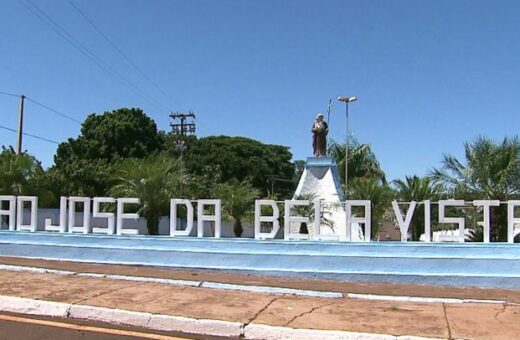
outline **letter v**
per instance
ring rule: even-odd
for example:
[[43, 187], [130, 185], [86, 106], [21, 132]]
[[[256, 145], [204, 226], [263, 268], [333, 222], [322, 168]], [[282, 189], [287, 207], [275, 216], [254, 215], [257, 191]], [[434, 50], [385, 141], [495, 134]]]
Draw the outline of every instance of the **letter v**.
[[401, 241], [406, 242], [407, 240], [409, 226], [411, 222], [417, 203], [416, 201], [412, 201], [406, 213], [406, 216], [404, 220], [400, 209], [396, 200], [392, 200], [392, 206], [398, 223], [401, 234]]

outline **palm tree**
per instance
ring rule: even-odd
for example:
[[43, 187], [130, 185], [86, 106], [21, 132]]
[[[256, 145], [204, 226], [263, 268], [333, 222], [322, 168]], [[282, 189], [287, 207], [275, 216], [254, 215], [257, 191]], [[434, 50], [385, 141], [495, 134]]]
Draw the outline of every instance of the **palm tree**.
[[372, 178], [354, 178], [350, 183], [348, 190], [347, 196], [351, 199], [370, 200], [372, 205], [371, 214], [372, 227], [371, 229], [372, 233], [371, 238], [375, 237], [379, 231], [383, 221], [383, 217], [389, 204], [394, 196], [393, 190], [385, 183], [381, 183], [377, 180]]
[[[378, 161], [369, 144], [360, 144], [355, 140], [349, 145], [348, 160], [348, 178], [373, 178], [382, 182], [382, 183], [386, 183], [386, 177]], [[328, 152], [330, 156], [334, 158], [337, 164], [340, 174], [341, 180], [344, 181], [345, 175], [345, 156], [346, 144], [339, 143], [335, 141], [331, 141]]]
[[[453, 196], [465, 199], [477, 198], [482, 199], [494, 199], [503, 201], [520, 197], [520, 140], [516, 137], [511, 138], [505, 137], [501, 143], [496, 143], [488, 138], [480, 136], [473, 142], [464, 144], [465, 152], [465, 164], [452, 155], [444, 155], [441, 169], [431, 169], [430, 175], [434, 181], [444, 184], [450, 191]], [[507, 237], [507, 208], [504, 204], [491, 210], [491, 221], [492, 239], [496, 241], [505, 241]]]
[[226, 215], [234, 220], [234, 225], [233, 229], [235, 236], [240, 237], [243, 232], [242, 221], [251, 214], [254, 207], [255, 199], [260, 195], [260, 191], [252, 186], [250, 182], [246, 181], [239, 182], [238, 180], [234, 179], [218, 185], [216, 192], [216, 196], [223, 200], [223, 210]]
[[[411, 201], [419, 201], [437, 199], [441, 194], [444, 188], [438, 183], [434, 183], [430, 177], [419, 177], [415, 175], [413, 176], [406, 176], [404, 181], [400, 179], [398, 180], [394, 180], [393, 183], [396, 188], [398, 198], [404, 201], [410, 202]], [[424, 215], [422, 214], [415, 213], [413, 217], [410, 225], [412, 236], [412, 240], [417, 241], [419, 240], [421, 234], [424, 233]]]
[[[330, 215], [331, 212], [339, 207], [341, 203], [334, 203], [330, 204], [324, 203], [326, 204], [321, 205], [320, 217], [320, 224], [324, 225], [330, 228], [334, 232], [335, 223], [324, 215]], [[315, 207], [310, 205], [300, 205], [294, 207], [294, 211], [299, 215], [304, 217], [308, 217], [310, 221], [314, 222], [316, 218], [315, 211]], [[300, 194], [293, 198], [296, 200], [306, 200], [312, 202], [317, 198], [316, 194], [308, 193], [306, 194]], [[300, 234], [308, 234], [308, 227], [306, 223], [302, 222], [300, 226]]]
[[110, 194], [117, 196], [136, 197], [140, 199], [141, 205], [138, 211], [146, 218], [148, 231], [150, 235], [157, 235], [160, 215], [168, 211], [170, 199], [180, 192], [182, 186], [186, 181], [187, 177], [183, 172], [179, 161], [164, 155], [157, 155], [144, 159], [126, 159], [116, 165], [116, 169], [113, 178], [115, 185], [111, 187]]

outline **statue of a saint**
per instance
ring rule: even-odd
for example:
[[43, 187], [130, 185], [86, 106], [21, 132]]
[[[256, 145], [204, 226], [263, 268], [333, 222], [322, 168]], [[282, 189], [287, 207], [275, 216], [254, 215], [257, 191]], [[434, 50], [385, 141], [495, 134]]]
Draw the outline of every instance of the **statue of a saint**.
[[326, 156], [327, 148], [327, 142], [326, 140], [328, 132], [328, 124], [324, 121], [324, 117], [320, 112], [316, 118], [315, 122], [314, 122], [312, 127], [313, 139], [313, 153], [315, 157]]

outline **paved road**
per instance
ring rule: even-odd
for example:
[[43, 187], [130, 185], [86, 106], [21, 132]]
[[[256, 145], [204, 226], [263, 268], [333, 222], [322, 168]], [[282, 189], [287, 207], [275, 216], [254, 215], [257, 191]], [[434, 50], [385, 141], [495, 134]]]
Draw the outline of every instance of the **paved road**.
[[184, 337], [176, 337], [148, 332], [148, 331], [114, 328], [109, 328], [109, 326], [92, 323], [80, 322], [76, 323], [64, 322], [63, 320], [47, 318], [44, 319], [30, 318], [23, 316], [0, 314], [0, 340], [41, 340], [45, 339], [54, 340], [74, 340], [78, 339], [85, 340], [125, 340], [148, 339], [174, 340], [175, 339], [191, 339]]

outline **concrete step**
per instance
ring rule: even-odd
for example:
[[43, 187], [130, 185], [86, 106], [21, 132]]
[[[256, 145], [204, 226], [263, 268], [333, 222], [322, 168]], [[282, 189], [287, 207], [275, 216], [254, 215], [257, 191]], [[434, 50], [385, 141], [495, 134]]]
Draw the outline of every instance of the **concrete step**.
[[457, 286], [461, 285], [474, 286], [520, 288], [520, 255], [518, 244], [468, 244], [362, 243], [239, 240], [233, 239], [210, 239], [147, 237], [129, 237], [17, 232], [0, 232], [0, 255], [85, 262], [228, 270], [233, 271], [250, 271], [258, 274], [300, 277], [315, 277], [345, 280], [364, 280], [403, 283], [422, 283]]
[[327, 254], [341, 256], [377, 256], [430, 257], [477, 258], [502, 259], [506, 258], [515, 259], [520, 259], [520, 245], [501, 243], [484, 244], [480, 243], [435, 243], [413, 242], [345, 242], [262, 240], [231, 238], [210, 238], [151, 236], [110, 236], [98, 234], [80, 234], [41, 232], [16, 232], [0, 231], [0, 242], [23, 243], [34, 241], [39, 244], [60, 245], [96, 246], [103, 247], [112, 246], [159, 250], [214, 251], [229, 253], [250, 253], [269, 254], [308, 255], [316, 254], [321, 255]]

